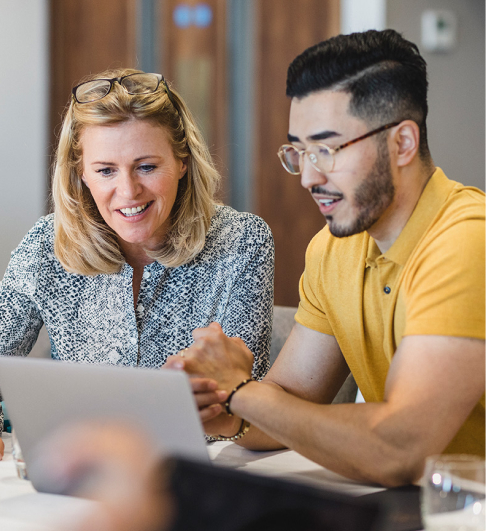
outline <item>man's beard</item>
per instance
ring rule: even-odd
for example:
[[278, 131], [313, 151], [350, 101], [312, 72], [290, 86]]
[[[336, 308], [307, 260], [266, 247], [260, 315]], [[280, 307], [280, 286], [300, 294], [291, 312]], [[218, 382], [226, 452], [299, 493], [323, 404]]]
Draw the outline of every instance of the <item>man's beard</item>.
[[374, 165], [365, 179], [355, 191], [354, 200], [354, 205], [358, 210], [358, 216], [350, 226], [339, 225], [333, 221], [333, 216], [325, 216], [332, 235], [339, 238], [349, 236], [360, 233], [367, 230], [376, 223], [394, 199], [395, 191], [391, 171], [389, 153], [387, 147], [386, 142], [380, 142], [377, 155], [377, 159]]

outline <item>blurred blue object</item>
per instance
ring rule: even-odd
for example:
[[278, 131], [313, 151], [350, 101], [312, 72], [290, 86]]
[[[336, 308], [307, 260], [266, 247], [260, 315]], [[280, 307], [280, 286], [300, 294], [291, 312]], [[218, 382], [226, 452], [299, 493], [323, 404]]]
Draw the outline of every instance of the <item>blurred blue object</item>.
[[213, 16], [212, 11], [210, 6], [206, 4], [197, 4], [193, 10], [193, 14], [194, 24], [198, 27], [207, 27], [211, 24]]
[[173, 19], [177, 27], [186, 28], [191, 25], [192, 20], [192, 10], [190, 6], [186, 4], [180, 4], [173, 10]]

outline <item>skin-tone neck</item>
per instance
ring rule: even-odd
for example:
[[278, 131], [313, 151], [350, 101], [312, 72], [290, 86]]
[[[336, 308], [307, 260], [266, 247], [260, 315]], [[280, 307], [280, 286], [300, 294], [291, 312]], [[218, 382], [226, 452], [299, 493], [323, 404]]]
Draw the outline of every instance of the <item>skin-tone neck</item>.
[[424, 163], [417, 155], [414, 160], [409, 164], [405, 166], [392, 166], [392, 171], [396, 194], [393, 202], [374, 225], [367, 231], [374, 240], [382, 253], [387, 252], [397, 239], [411, 216], [429, 179], [435, 170], [433, 163]]
[[419, 126], [411, 120], [405, 120], [392, 130], [387, 139], [390, 162], [390, 169], [395, 189], [395, 196], [392, 202], [376, 222], [367, 231], [374, 240], [382, 253], [387, 252], [399, 236], [412, 214], [427, 183], [435, 170], [435, 167], [431, 158], [424, 160], [419, 156], [419, 147], [420, 135]]
[[132, 280], [133, 296], [134, 307], [136, 308], [142, 279], [143, 277], [144, 267], [154, 262], [154, 260], [147, 255], [144, 250], [138, 248], [138, 246], [128, 245], [124, 245], [125, 242], [121, 242], [120, 244], [127, 263], [133, 268], [133, 276]]

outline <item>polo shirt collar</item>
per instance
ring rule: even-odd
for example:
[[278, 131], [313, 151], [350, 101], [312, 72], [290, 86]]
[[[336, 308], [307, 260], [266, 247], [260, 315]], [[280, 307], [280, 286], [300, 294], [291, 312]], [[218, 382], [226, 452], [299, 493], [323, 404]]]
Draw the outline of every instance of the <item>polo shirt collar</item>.
[[[435, 217], [447, 198], [455, 184], [454, 181], [449, 180], [441, 169], [437, 167], [425, 187], [412, 214], [397, 239], [390, 248], [384, 255], [386, 259], [390, 260], [399, 265], [404, 265], [414, 249], [432, 221]], [[380, 255], [379, 250], [373, 238], [370, 238], [368, 249], [367, 264], [375, 262]]]

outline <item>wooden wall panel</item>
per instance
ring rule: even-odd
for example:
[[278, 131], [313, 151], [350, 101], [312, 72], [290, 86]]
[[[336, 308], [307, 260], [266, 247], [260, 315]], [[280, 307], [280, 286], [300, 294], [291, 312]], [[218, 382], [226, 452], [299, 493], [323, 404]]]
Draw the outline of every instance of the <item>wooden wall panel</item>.
[[51, 145], [55, 148], [56, 138], [61, 122], [63, 110], [69, 101], [71, 89], [81, 78], [90, 73], [95, 73], [113, 67], [136, 67], [136, 0], [50, 0], [50, 38], [51, 56], [50, 117]]
[[[206, 0], [202, 3], [198, 0], [163, 0], [161, 4], [161, 20], [160, 25], [162, 37], [161, 50], [163, 74], [181, 94], [193, 113], [201, 129], [216, 164], [223, 177], [222, 189], [220, 194], [222, 201], [229, 196], [229, 184], [227, 178], [228, 139], [227, 110], [228, 93], [226, 63], [226, 0]], [[174, 10], [182, 5], [190, 11], [199, 6], [209, 7], [212, 18], [208, 26], [198, 26], [194, 21], [185, 26], [177, 25], [174, 20]]]
[[[254, 133], [254, 199], [256, 212], [266, 220], [273, 232], [276, 244], [275, 304], [296, 305], [298, 301], [298, 280], [303, 270], [305, 249], [312, 236], [323, 226], [324, 222], [307, 191], [302, 189], [298, 178], [284, 172], [276, 155], [279, 146], [287, 140], [289, 103], [285, 95], [286, 72], [290, 62], [307, 47], [339, 32], [339, 0], [254, 0], [257, 34], [255, 45], [256, 68], [254, 112], [256, 125]], [[212, 23], [205, 27], [190, 26], [186, 28], [175, 25], [173, 17], [175, 7], [183, 4], [192, 8], [201, 3], [197, 0], [157, 0], [159, 18], [156, 28], [159, 38], [161, 65], [159, 69], [184, 97], [201, 125], [212, 154], [223, 176], [227, 175], [228, 146], [229, 140], [227, 120], [229, 95], [227, 68], [227, 0], [205, 0], [212, 13]], [[137, 10], [140, 0], [50, 0], [51, 46], [51, 102], [50, 119], [51, 143], [54, 148], [63, 110], [69, 99], [72, 86], [84, 75], [111, 67], [126, 66], [137, 67]], [[229, 198], [229, 182], [224, 178], [221, 199]]]
[[339, 0], [257, 0], [258, 28], [257, 57], [258, 61], [256, 81], [257, 89], [257, 131], [255, 171], [255, 189], [256, 211], [270, 226], [274, 235], [276, 248], [275, 304], [294, 306], [298, 304], [298, 282], [304, 268], [305, 250], [311, 238], [324, 226], [325, 222], [307, 191], [301, 187], [299, 177], [288, 174], [282, 167], [276, 154], [281, 144], [287, 143], [288, 122], [290, 102], [285, 95], [287, 69], [291, 61], [308, 47], [339, 32]]

